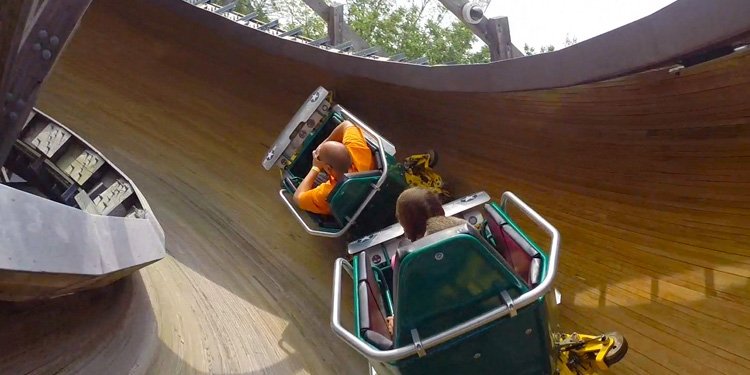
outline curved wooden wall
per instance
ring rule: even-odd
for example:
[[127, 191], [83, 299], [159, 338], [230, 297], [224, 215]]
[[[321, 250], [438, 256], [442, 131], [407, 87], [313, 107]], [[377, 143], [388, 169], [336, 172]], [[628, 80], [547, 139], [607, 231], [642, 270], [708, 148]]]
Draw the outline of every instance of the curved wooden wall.
[[[599, 81], [659, 66], [673, 65], [683, 57], [712, 50], [719, 46], [740, 45], [750, 42], [750, 3], [743, 0], [720, 0], [713, 2], [698, 0], [680, 0], [649, 16], [599, 36], [558, 51], [488, 64], [441, 66], [426, 66], [378, 61], [365, 58], [328, 52], [319, 48], [276, 37], [265, 33], [248, 32], [248, 28], [181, 1], [171, 0], [151, 0], [148, 9], [131, 8], [121, 10], [125, 12], [139, 11], [141, 16], [160, 14], [161, 18], [178, 18], [181, 26], [161, 31], [169, 34], [187, 26], [188, 31], [181, 31], [184, 37], [188, 32], [192, 41], [200, 40], [205, 33], [223, 35], [238, 46], [260, 50], [278, 56], [350, 77], [359, 77], [397, 85], [433, 91], [498, 92], [529, 90], [559, 87]], [[201, 34], [193, 33], [191, 27], [203, 30]]]

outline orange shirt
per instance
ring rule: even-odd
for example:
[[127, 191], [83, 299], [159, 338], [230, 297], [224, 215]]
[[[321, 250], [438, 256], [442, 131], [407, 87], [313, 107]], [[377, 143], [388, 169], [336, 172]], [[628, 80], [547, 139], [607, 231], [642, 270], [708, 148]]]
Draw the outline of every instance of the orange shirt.
[[[372, 170], [376, 169], [376, 164], [371, 150], [368, 146], [360, 129], [355, 126], [351, 126], [345, 129], [342, 142], [348, 150], [352, 159], [352, 164], [349, 169], [349, 172], [356, 172]], [[338, 182], [330, 175], [329, 180], [310, 190], [299, 195], [299, 207], [304, 210], [320, 214], [330, 214], [330, 207], [327, 201], [328, 197], [337, 183]]]

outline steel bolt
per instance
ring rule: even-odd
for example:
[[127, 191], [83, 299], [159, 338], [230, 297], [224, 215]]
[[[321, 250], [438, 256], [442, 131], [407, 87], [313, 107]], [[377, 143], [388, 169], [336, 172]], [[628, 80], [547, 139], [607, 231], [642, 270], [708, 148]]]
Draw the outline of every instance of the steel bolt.
[[9, 119], [13, 122], [15, 122], [18, 118], [18, 114], [15, 112], [10, 112], [9, 115]]
[[42, 58], [45, 60], [50, 60], [52, 55], [51, 51], [46, 49], [42, 51]]
[[530, 328], [526, 329], [525, 333], [526, 335], [530, 335], [532, 334], [532, 330], [533, 329]]
[[46, 39], [48, 36], [48, 32], [46, 30], [42, 29], [43, 30], [40, 30], [38, 34], [39, 38], [44, 39]]
[[40, 51], [42, 47], [40, 43], [35, 43], [34, 45], [33, 43], [32, 49], [35, 51]]
[[59, 44], [60, 40], [58, 36], [52, 36], [50, 39], [50, 45], [53, 47], [57, 47]]
[[5, 98], [6, 98], [6, 102], [10, 102], [14, 100], [15, 97], [13, 93], [9, 92], [7, 92]]

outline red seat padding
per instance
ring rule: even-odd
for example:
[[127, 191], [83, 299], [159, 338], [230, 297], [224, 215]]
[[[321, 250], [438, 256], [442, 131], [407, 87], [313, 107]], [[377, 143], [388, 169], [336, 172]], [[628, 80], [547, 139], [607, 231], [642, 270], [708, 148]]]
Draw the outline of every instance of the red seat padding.
[[495, 248], [506, 261], [512, 265], [512, 263], [508, 255], [505, 243], [503, 239], [503, 234], [502, 227], [508, 223], [488, 205], [486, 205], [486, 209], [490, 216], [487, 221], [488, 228], [489, 228], [495, 243]]
[[[486, 207], [490, 217], [488, 221], [488, 226], [496, 244], [496, 248], [501, 255], [511, 266], [516, 273], [529, 285], [535, 284], [538, 280], [538, 275], [539, 261], [534, 261], [538, 256], [538, 252], [510, 225], [491, 207]], [[533, 267], [535, 272], [531, 272]]]
[[[379, 286], [376, 280], [368, 258], [364, 252], [360, 254], [358, 261], [360, 273], [358, 288], [359, 314], [360, 332], [366, 339], [377, 336], [367, 331], [372, 331], [387, 339], [391, 338], [387, 328], [385, 317], [385, 306], [380, 291]], [[375, 342], [371, 342], [371, 344], [382, 346], [382, 339]]]
[[506, 247], [506, 258], [513, 267], [516, 273], [522, 277], [525, 282], [530, 283], [529, 278], [529, 272], [533, 256], [526, 251], [520, 244], [525, 242], [522, 238], [511, 226], [507, 225], [503, 227], [503, 240]]

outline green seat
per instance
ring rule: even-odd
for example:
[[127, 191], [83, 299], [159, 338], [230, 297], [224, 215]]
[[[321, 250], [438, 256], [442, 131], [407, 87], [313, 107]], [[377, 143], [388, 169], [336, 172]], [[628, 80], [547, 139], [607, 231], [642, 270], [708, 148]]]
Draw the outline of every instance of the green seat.
[[[414, 242], [397, 263], [394, 284], [394, 314], [395, 318], [394, 347], [400, 347], [414, 343], [412, 329], [423, 339], [435, 335], [505, 304], [502, 294], [506, 293], [514, 299], [527, 289], [522, 280], [515, 275], [508, 264], [472, 226], [464, 225], [439, 232]], [[388, 365], [397, 367], [402, 374], [472, 373], [544, 374], [551, 372], [551, 349], [544, 302], [541, 300], [519, 311], [515, 317], [506, 316], [468, 334], [427, 350], [427, 355], [421, 358], [414, 356]]]
[[358, 172], [345, 174], [344, 180], [338, 183], [329, 195], [327, 199], [331, 207], [332, 214], [342, 226], [347, 223], [357, 210], [364, 199], [370, 192], [381, 176], [383, 170], [374, 170], [370, 171]]
[[[373, 197], [356, 220], [350, 233], [355, 237], [363, 236], [381, 229], [395, 222], [395, 202], [399, 195], [406, 187], [402, 166], [394, 161], [392, 157], [388, 156], [388, 170], [386, 179], [380, 189]], [[346, 178], [335, 186], [328, 198], [332, 215], [342, 227], [348, 223], [379, 180], [382, 174], [382, 169], [378, 170], [368, 171], [345, 174]], [[379, 158], [380, 151], [375, 151], [375, 157]]]
[[388, 303], [389, 295], [387, 291], [387, 286], [383, 281], [383, 275], [377, 267], [372, 265], [367, 252], [361, 252], [354, 260], [354, 274], [357, 284], [355, 288], [357, 299], [355, 311], [355, 328], [358, 336], [371, 345], [383, 350], [391, 349], [392, 344], [386, 323], [386, 317], [390, 315], [390, 307]]
[[[373, 155], [377, 163], [378, 170], [358, 172], [346, 174], [345, 179], [337, 184], [329, 195], [327, 199], [331, 208], [331, 216], [327, 216], [308, 213], [321, 227], [333, 229], [343, 228], [351, 219], [379, 179], [383, 168], [380, 153], [376, 145], [368, 141], [368, 145], [373, 151]], [[388, 169], [387, 177], [382, 186], [356, 220], [349, 231], [349, 235], [354, 238], [363, 236], [381, 229], [395, 222], [395, 202], [398, 196], [407, 187], [403, 168], [392, 155], [386, 154]], [[285, 170], [282, 177], [282, 187], [292, 194], [312, 166], [312, 152], [344, 119], [340, 113], [332, 112], [317, 132], [311, 133], [300, 148], [296, 158]]]
[[287, 175], [292, 178], [304, 178], [312, 166], [312, 151], [316, 149], [331, 133], [343, 120], [340, 114], [332, 112], [329, 117], [322, 120], [325, 123], [315, 132], [310, 133], [305, 140], [297, 153], [296, 157], [286, 169]]

